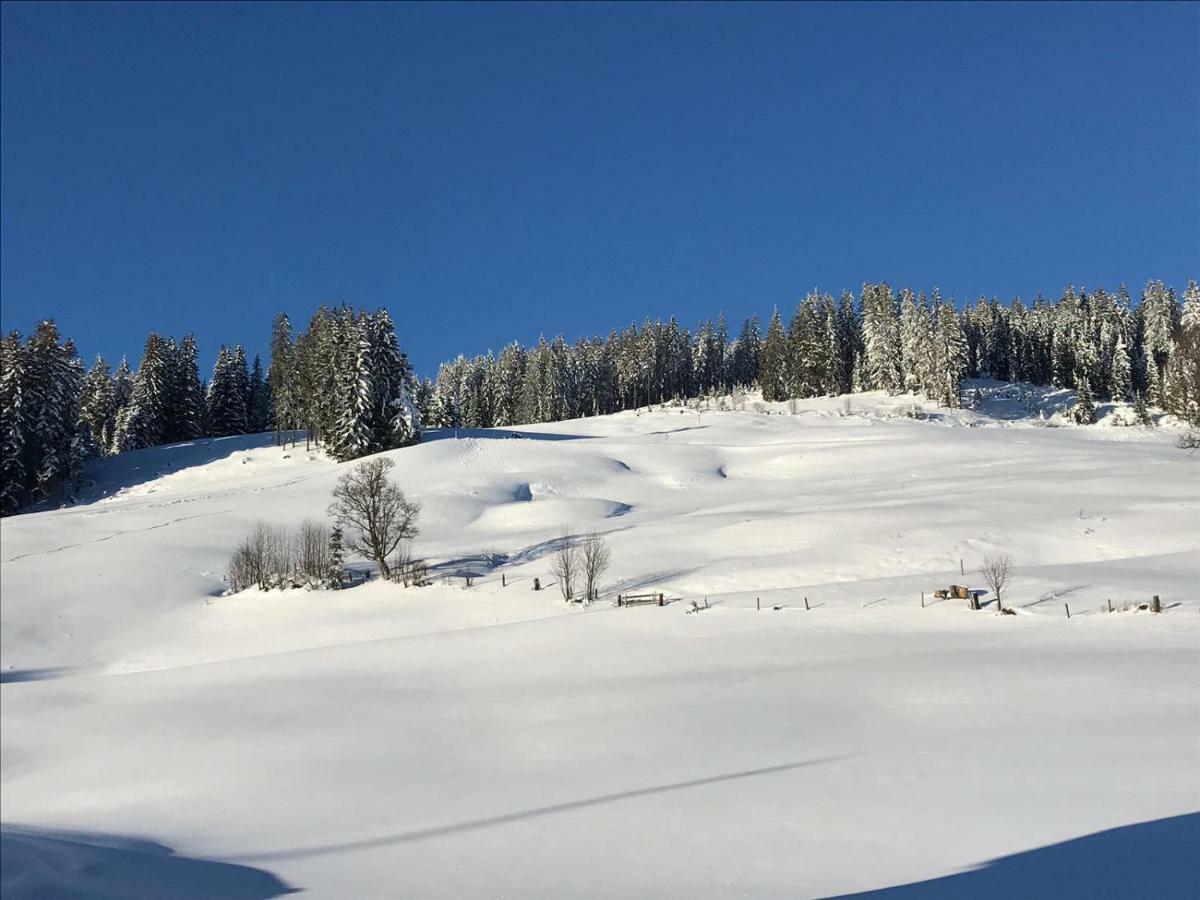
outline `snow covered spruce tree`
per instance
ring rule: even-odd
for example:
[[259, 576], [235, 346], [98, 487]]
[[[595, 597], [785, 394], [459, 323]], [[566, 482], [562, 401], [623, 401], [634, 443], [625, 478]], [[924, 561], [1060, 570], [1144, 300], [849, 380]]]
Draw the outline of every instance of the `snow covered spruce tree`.
[[748, 388], [758, 381], [762, 343], [759, 320], [755, 315], [744, 320], [741, 331], [730, 351], [731, 360], [730, 387]]
[[1168, 411], [1193, 425], [1200, 426], [1200, 288], [1195, 281], [1191, 281], [1186, 289], [1179, 336], [1167, 364], [1163, 379], [1163, 405]]
[[1165, 375], [1179, 318], [1179, 314], [1173, 290], [1165, 287], [1161, 281], [1151, 281], [1143, 292], [1140, 310], [1143, 337], [1141, 358], [1143, 362], [1145, 388], [1147, 399], [1152, 405], [1163, 406], [1165, 394]]
[[171, 378], [171, 352], [168, 342], [156, 333], [151, 333], [147, 338], [139, 368], [133, 379], [133, 387], [129, 403], [118, 414], [113, 443], [113, 452], [124, 452], [158, 445], [164, 442], [167, 425], [166, 405]]
[[38, 324], [33, 335], [23, 343], [14, 331], [0, 345], [0, 474], [0, 513], [10, 514], [29, 504], [45, 500], [62, 499], [73, 488], [88, 458], [94, 454], [91, 429], [79, 413], [84, 381], [83, 367], [71, 340], [61, 341], [55, 323], [49, 319]]
[[117, 412], [116, 392], [114, 382], [108, 364], [99, 355], [84, 380], [80, 404], [80, 414], [90, 433], [92, 442], [100, 454], [108, 452], [115, 429]]
[[193, 440], [204, 435], [206, 410], [205, 399], [198, 372], [196, 343], [193, 335], [188, 335], [176, 346], [172, 340], [167, 342], [168, 361], [166, 394], [164, 400], [164, 430], [162, 441], [166, 443]]
[[967, 369], [968, 359], [967, 341], [959, 318], [951, 304], [937, 302], [934, 309], [933, 317], [936, 328], [934, 339], [931, 365], [933, 397], [939, 405], [949, 408], [961, 407], [961, 383]]
[[417, 389], [416, 378], [409, 361], [399, 347], [392, 320], [384, 309], [368, 315], [345, 306], [332, 310], [322, 307], [314, 316], [307, 331], [295, 343], [294, 391], [287, 400], [292, 415], [302, 410], [311, 440], [322, 444], [331, 456], [342, 461], [419, 441], [421, 422], [416, 400]]
[[895, 298], [889, 285], [884, 283], [878, 285], [864, 284], [861, 299], [861, 316], [865, 360], [866, 390], [882, 390], [892, 394], [898, 393], [903, 387], [903, 377], [901, 369], [901, 349]]
[[216, 437], [239, 435], [247, 433], [247, 400], [249, 384], [244, 350], [239, 346], [231, 350], [223, 344], [219, 351], [208, 390], [207, 405], [207, 421], [210, 435]]
[[251, 367], [247, 396], [247, 432], [253, 434], [266, 432], [274, 429], [274, 418], [273, 399], [270, 384], [264, 375], [260, 356], [256, 354]]
[[286, 314], [281, 313], [276, 316], [273, 324], [267, 382], [271, 395], [274, 413], [273, 418], [276, 431], [276, 445], [283, 443], [282, 432], [296, 429], [304, 420], [300, 405], [300, 398], [295, 347], [292, 336], [291, 324]]
[[758, 381], [764, 397], [767, 402], [787, 399], [788, 374], [787, 370], [788, 350], [788, 339], [783, 327], [778, 308], [773, 311], [766, 337], [761, 348]]

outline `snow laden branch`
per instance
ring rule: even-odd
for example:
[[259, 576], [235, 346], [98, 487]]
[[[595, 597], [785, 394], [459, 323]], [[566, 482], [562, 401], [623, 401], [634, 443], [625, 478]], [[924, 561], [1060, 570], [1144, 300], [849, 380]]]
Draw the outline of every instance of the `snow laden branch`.
[[347, 548], [376, 563], [383, 578], [390, 579], [392, 574], [388, 559], [402, 542], [418, 535], [417, 521], [421, 508], [419, 503], [408, 501], [401, 489], [389, 479], [389, 474], [395, 465], [392, 460], [380, 457], [359, 464], [340, 478], [332, 493], [333, 501], [327, 511], [347, 530], [346, 539]]

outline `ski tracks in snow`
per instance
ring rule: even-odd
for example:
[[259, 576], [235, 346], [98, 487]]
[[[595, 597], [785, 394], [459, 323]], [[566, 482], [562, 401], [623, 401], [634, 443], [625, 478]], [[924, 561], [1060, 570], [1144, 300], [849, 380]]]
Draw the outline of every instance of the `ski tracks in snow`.
[[52, 549], [32, 551], [7, 558], [3, 561], [9, 563], [28, 558], [42, 556], [60, 552], [71, 549], [111, 540], [126, 534], [133, 534], [160, 529], [184, 521], [220, 515], [234, 511], [233, 507], [189, 516], [180, 517], [152, 525], [140, 528], [120, 530], [104, 536], [90, 540], [63, 545]]

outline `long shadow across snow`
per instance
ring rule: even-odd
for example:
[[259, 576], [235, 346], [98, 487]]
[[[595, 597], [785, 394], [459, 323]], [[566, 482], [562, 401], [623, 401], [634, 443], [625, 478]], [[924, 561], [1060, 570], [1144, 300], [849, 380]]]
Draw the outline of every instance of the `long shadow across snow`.
[[24, 669], [13, 669], [0, 671], [0, 684], [31, 682], [57, 679], [64, 676], [70, 669], [62, 667], [56, 668]]
[[1048, 846], [991, 860], [976, 869], [931, 880], [840, 896], [837, 900], [1004, 900], [1015, 898], [1051, 897], [1057, 900], [1122, 900], [1126, 898], [1155, 898], [1159, 900], [1193, 900], [1200, 895], [1200, 875], [1195, 856], [1200, 843], [1200, 813], [1192, 813], [1106, 830]]
[[594, 438], [588, 435], [547, 433], [524, 431], [514, 428], [442, 428], [422, 431], [421, 443], [441, 440], [460, 439], [468, 438], [490, 440], [524, 439], [538, 441], [558, 441], [589, 440]]
[[833, 756], [684, 781], [628, 790], [545, 806], [525, 809], [489, 817], [461, 821], [435, 827], [398, 832], [371, 838], [292, 849], [259, 853], [237, 857], [240, 861], [251, 862], [312, 857], [420, 841], [488, 828], [537, 817], [551, 815], [658, 794], [696, 788], [719, 783], [767, 775], [839, 761], [848, 756]]
[[[273, 446], [275, 442], [274, 432], [215, 438], [202, 438], [191, 441], [140, 449], [102, 458], [92, 462], [85, 472], [84, 485], [74, 498], [76, 504], [89, 503], [170, 474], [210, 463], [252, 450]], [[281, 450], [281, 453], [304, 452], [302, 448]], [[298, 435], [302, 442], [303, 432]]]
[[170, 898], [174, 900], [265, 900], [297, 892], [267, 871], [236, 864], [178, 856], [168, 847], [151, 841], [110, 835], [62, 832], [8, 825], [0, 829], [0, 894], [7, 900], [29, 900], [52, 897], [61, 900], [132, 900]]

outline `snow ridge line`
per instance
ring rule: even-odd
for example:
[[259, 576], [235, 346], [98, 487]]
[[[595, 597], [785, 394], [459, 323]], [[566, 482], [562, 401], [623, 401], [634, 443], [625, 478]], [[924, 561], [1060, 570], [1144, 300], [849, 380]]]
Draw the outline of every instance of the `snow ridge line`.
[[14, 556], [3, 560], [8, 563], [31, 557], [42, 556], [96, 543], [104, 542], [123, 535], [139, 533], [163, 528], [179, 522], [225, 514], [235, 510], [231, 508], [205, 513], [180, 517], [161, 523], [141, 528], [122, 530], [102, 537], [45, 550], [32, 551]]

